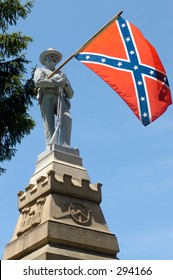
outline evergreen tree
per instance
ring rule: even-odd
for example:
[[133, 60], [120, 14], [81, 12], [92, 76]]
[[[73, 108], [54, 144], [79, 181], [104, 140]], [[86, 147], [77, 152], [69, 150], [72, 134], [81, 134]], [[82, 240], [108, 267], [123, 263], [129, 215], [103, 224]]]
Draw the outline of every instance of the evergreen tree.
[[[32, 42], [32, 37], [23, 35], [21, 32], [16, 32], [8, 33], [11, 26], [17, 25], [17, 22], [20, 18], [25, 19], [30, 12], [33, 6], [33, 2], [26, 2], [23, 6], [20, 0], [5, 0], [0, 2], [0, 28], [1, 32], [0, 37], [0, 162], [11, 159], [16, 154], [16, 144], [21, 142], [22, 138], [26, 135], [28, 135], [35, 124], [33, 119], [28, 113], [28, 108], [34, 104], [32, 102], [35, 97], [33, 90], [34, 86], [32, 76], [29, 80], [25, 78], [26, 72], [26, 66], [30, 61], [27, 60], [26, 55], [22, 52], [27, 50], [28, 44]], [[0, 168], [0, 174], [6, 170], [1, 167]]]

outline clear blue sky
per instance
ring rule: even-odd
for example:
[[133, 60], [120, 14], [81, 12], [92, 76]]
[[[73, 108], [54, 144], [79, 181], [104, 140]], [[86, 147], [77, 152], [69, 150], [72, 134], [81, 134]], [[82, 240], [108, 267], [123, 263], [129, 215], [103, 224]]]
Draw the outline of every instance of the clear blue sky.
[[[102, 182], [103, 200], [101, 206], [111, 232], [117, 236], [120, 248], [119, 259], [173, 259], [173, 140], [173, 106], [169, 107], [165, 114], [145, 128], [118, 95], [100, 78], [74, 58], [64, 69], [73, 87], [75, 93], [72, 103], [71, 115], [73, 119], [72, 146], [79, 148], [84, 166], [88, 170], [92, 183]], [[25, 21], [20, 21], [15, 29], [33, 37], [34, 41], [28, 48], [27, 56], [31, 63], [28, 67], [28, 76], [35, 65], [41, 66], [38, 59], [41, 52], [47, 48], [52, 47], [62, 52], [64, 61], [119, 11], [123, 10], [123, 17], [137, 26], [145, 36], [156, 48], [168, 75], [170, 86], [173, 91], [173, 77], [172, 72], [173, 64], [172, 53], [173, 47], [172, 32], [173, 2], [169, 0], [162, 1], [154, 0], [136, 1], [98, 0], [87, 1], [75, 0], [65, 0], [61, 1], [53, 0], [36, 0], [31, 13]], [[17, 192], [27, 186], [35, 168], [37, 157], [45, 148], [45, 143], [43, 131], [43, 125], [36, 101], [30, 112], [36, 122], [36, 128], [17, 147], [18, 152], [13, 160], [0, 165], [7, 168], [7, 173], [0, 177], [1, 198], [0, 209], [0, 257], [2, 258], [4, 247], [11, 239], [19, 213], [17, 209]]]

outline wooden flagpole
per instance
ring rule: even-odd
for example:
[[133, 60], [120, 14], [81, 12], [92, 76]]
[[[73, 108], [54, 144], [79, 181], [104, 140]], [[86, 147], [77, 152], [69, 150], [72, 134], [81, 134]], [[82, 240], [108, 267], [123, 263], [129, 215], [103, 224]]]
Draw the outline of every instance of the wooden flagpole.
[[[97, 37], [99, 36], [101, 32], [102, 32], [114, 21], [118, 18], [120, 17], [123, 12], [124, 11], [121, 11], [118, 13], [107, 23], [97, 32], [87, 41], [76, 51], [66, 60], [57, 68], [46, 78], [49, 79], [53, 76], [65, 65], [75, 56], [79, 53], [88, 45]], [[37, 92], [39, 88], [40, 87], [36, 87], [34, 90], [34, 92]]]

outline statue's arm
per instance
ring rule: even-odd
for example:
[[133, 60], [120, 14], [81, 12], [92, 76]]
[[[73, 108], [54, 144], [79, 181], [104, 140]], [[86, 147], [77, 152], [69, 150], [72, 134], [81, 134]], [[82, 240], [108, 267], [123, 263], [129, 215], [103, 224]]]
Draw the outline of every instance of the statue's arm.
[[52, 80], [56, 81], [58, 85], [64, 86], [63, 87], [65, 95], [68, 99], [71, 99], [72, 98], [74, 93], [70, 83], [65, 74], [63, 70], [60, 71], [56, 74], [53, 76]]
[[50, 70], [41, 68], [37, 68], [34, 74], [34, 81], [36, 86], [40, 88], [54, 88], [60, 85], [60, 82], [58, 85], [57, 81], [52, 78], [48, 79], [47, 77], [52, 73]]
[[41, 68], [37, 68], [34, 73], [34, 82], [37, 87], [39, 83], [39, 82], [45, 79], [46, 75], [45, 71], [43, 71], [45, 70]]
[[73, 97], [74, 93], [74, 92], [68, 79], [67, 78], [66, 83], [64, 87], [64, 91], [65, 93], [67, 98], [70, 99]]
[[67, 98], [72, 98], [74, 93], [70, 83], [65, 74], [62, 70], [60, 71], [51, 78], [50, 79], [46, 78], [52, 73], [50, 70], [41, 68], [37, 68], [34, 74], [34, 81], [36, 86], [42, 88], [53, 88], [57, 87], [62, 86], [64, 90], [64, 92]]
[[74, 93], [70, 83], [68, 79], [63, 70], [59, 71], [54, 77], [54, 79], [58, 79], [59, 82], [62, 83], [65, 95], [68, 99], [71, 99], [73, 97]]

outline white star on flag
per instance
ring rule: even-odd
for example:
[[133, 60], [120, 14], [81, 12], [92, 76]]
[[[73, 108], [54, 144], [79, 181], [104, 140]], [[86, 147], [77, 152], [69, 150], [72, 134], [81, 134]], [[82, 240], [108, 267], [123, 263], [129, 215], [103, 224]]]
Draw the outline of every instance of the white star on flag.
[[107, 59], [103, 58], [102, 57], [101, 62], [105, 63], [107, 61], [105, 60]]
[[138, 81], [137, 83], [139, 86], [142, 85], [142, 81]]
[[145, 101], [145, 97], [142, 96], [140, 99], [142, 102]]
[[143, 113], [143, 117], [147, 117], [149, 115], [147, 113]]
[[154, 70], [150, 70], [150, 74], [153, 75], [154, 74]]
[[118, 64], [117, 64], [120, 68], [122, 66], [122, 62], [118, 62]]

